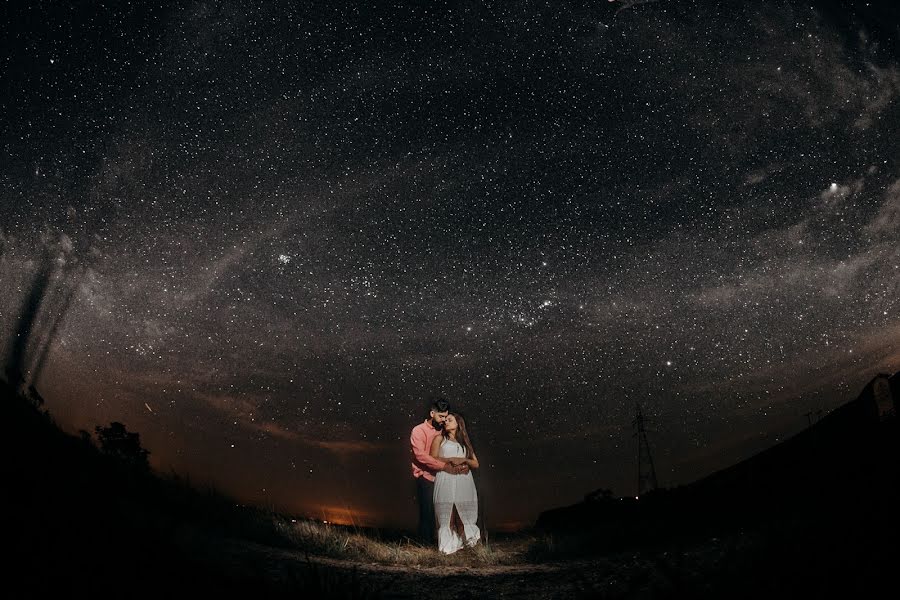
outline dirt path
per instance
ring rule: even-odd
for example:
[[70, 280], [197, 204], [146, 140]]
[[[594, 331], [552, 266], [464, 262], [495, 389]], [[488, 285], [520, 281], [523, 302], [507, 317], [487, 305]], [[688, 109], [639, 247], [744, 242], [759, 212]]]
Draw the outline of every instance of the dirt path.
[[252, 569], [247, 575], [260, 576], [259, 568], [263, 568], [267, 579], [298, 590], [312, 588], [329, 597], [406, 599], [411, 598], [527, 598], [635, 598], [677, 592], [678, 583], [665, 575], [657, 561], [635, 555], [555, 563], [502, 566], [461, 567], [457, 566], [427, 567], [388, 565], [347, 561], [307, 555], [293, 551], [242, 542], [227, 542], [218, 546], [218, 560], [233, 570]]

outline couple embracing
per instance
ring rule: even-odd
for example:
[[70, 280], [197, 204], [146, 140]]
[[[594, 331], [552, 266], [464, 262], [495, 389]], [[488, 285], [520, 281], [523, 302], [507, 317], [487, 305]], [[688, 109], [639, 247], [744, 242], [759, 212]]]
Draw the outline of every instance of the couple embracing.
[[[471, 470], [479, 468], [479, 464], [466, 431], [465, 421], [459, 413], [451, 412], [449, 402], [442, 398], [434, 398], [430, 404], [429, 417], [412, 430], [410, 438], [412, 457], [412, 472], [416, 481], [419, 510], [419, 537], [423, 543], [433, 545], [436, 540], [439, 551], [449, 555], [464, 547], [475, 545], [480, 540], [481, 532], [476, 524], [478, 513], [478, 498]], [[437, 537], [435, 541], [435, 527], [437, 523]]]

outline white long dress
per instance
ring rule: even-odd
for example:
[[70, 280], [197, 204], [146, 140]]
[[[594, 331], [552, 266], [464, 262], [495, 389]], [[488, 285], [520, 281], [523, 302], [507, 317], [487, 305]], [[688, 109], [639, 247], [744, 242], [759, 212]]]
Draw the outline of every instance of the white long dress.
[[[434, 496], [434, 507], [437, 524], [438, 550], [446, 554], [450, 554], [466, 546], [477, 543], [480, 538], [480, 530], [476, 524], [478, 512], [478, 503], [477, 494], [472, 473], [454, 474], [440, 471], [435, 475]], [[461, 443], [445, 439], [440, 443], [439, 458], [466, 457]], [[452, 511], [454, 504], [463, 524], [464, 538], [460, 537], [451, 527]]]

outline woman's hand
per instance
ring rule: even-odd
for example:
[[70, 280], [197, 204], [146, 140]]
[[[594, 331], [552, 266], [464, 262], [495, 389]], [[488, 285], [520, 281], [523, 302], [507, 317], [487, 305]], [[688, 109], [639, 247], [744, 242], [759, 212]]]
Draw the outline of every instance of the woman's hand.
[[452, 457], [444, 459], [454, 466], [458, 466], [463, 464], [467, 464], [467, 459], [459, 457]]

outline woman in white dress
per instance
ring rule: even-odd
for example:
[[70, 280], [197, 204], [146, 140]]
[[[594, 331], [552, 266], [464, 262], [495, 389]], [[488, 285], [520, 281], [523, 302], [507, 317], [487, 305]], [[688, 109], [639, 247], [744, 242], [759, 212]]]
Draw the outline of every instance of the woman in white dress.
[[[446, 554], [451, 554], [466, 546], [472, 546], [480, 540], [480, 530], [476, 524], [478, 513], [478, 503], [477, 494], [471, 469], [477, 469], [479, 464], [466, 431], [464, 418], [457, 413], [450, 413], [444, 422], [442, 433], [434, 438], [430, 451], [431, 456], [456, 465], [466, 464], [470, 470], [461, 475], [440, 471], [435, 475], [434, 496], [434, 506], [438, 529], [438, 550]], [[462, 525], [462, 536], [451, 527], [454, 508]]]

